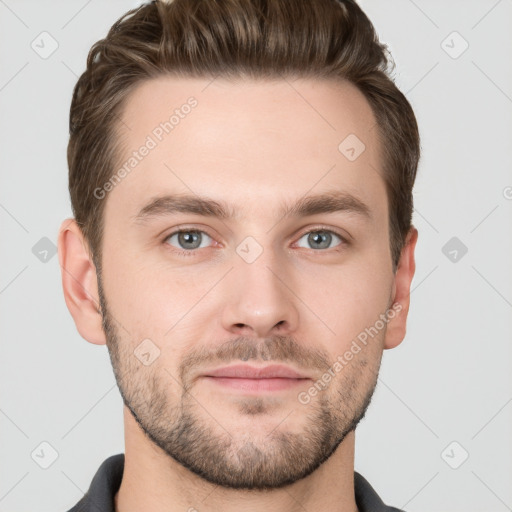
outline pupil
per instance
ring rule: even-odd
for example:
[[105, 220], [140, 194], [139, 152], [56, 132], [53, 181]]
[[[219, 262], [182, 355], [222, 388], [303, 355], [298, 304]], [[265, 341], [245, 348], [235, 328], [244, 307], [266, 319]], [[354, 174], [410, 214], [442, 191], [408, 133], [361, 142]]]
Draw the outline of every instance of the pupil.
[[186, 232], [181, 234], [181, 237], [184, 244], [190, 244], [194, 242], [194, 238], [198, 238], [198, 234], [194, 232]]
[[[329, 234], [325, 232], [315, 232], [317, 233], [310, 235], [313, 240], [315, 244], [322, 244], [323, 241], [325, 247], [325, 240], [329, 241]], [[328, 247], [329, 243], [327, 243]]]

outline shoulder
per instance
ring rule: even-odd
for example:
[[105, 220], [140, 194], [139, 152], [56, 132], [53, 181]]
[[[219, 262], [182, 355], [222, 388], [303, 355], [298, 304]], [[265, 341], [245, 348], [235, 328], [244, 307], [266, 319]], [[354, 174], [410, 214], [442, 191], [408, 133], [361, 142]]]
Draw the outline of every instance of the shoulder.
[[354, 478], [355, 496], [356, 502], [359, 512], [405, 512], [404, 510], [389, 506], [385, 504], [371, 485], [360, 473], [354, 471]]

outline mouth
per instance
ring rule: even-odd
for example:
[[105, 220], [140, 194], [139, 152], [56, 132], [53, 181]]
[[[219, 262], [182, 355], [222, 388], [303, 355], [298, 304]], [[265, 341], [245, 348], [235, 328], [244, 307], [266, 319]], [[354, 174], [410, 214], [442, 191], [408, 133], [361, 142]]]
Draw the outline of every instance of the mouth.
[[288, 366], [280, 365], [274, 365], [263, 367], [255, 367], [247, 365], [236, 365], [207, 371], [201, 377], [210, 382], [228, 389], [237, 390], [245, 392], [266, 392], [283, 390], [292, 388], [312, 379]]

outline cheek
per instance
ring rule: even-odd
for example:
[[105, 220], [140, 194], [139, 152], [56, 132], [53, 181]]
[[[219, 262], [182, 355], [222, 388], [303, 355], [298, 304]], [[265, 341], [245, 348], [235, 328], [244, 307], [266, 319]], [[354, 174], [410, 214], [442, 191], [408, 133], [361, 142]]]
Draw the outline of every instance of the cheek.
[[125, 328], [121, 332], [133, 348], [144, 339], [150, 339], [169, 357], [174, 357], [183, 347], [186, 340], [193, 335], [191, 320], [195, 318], [195, 312], [201, 310], [201, 302], [206, 303], [202, 298], [211, 286], [211, 278], [195, 271], [191, 267], [179, 269], [171, 268], [164, 263], [143, 257], [134, 253], [113, 250], [105, 257], [104, 270], [108, 283], [105, 288], [109, 309], [115, 317]]
[[170, 299], [162, 295], [162, 279], [152, 270], [134, 252], [129, 250], [129, 245], [118, 239], [116, 244], [105, 245], [103, 256], [103, 280], [106, 298], [110, 312], [123, 325], [130, 335], [149, 334], [145, 332], [150, 330]]
[[312, 274], [303, 274], [300, 279], [301, 285], [299, 295], [311, 308], [322, 322], [331, 329], [325, 329], [326, 336], [331, 334], [338, 344], [348, 343], [366, 328], [373, 325], [387, 309], [391, 292], [392, 276], [387, 271], [383, 262], [375, 258], [370, 265], [362, 259], [349, 265], [335, 268], [317, 270]]

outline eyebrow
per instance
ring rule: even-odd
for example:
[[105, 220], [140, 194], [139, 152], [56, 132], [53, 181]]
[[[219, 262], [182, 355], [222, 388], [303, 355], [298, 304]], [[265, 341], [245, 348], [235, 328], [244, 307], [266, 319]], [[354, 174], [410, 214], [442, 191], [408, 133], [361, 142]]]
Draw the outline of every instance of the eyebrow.
[[[154, 198], [139, 211], [133, 218], [136, 223], [142, 223], [153, 218], [182, 213], [211, 217], [226, 220], [238, 218], [236, 210], [225, 202], [195, 195], [177, 194], [171, 194]], [[297, 218], [311, 216], [318, 214], [343, 212], [354, 213], [368, 220], [372, 219], [371, 209], [362, 200], [351, 194], [340, 191], [334, 191], [300, 198], [295, 204], [282, 203], [279, 212], [279, 217], [287, 218], [292, 217]]]

